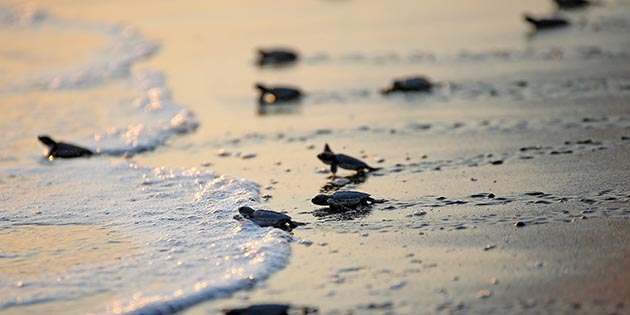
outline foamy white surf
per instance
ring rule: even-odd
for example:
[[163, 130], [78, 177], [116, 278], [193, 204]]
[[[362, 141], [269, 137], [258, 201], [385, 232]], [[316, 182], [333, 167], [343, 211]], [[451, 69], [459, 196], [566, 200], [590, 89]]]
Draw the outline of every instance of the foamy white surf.
[[[165, 77], [160, 71], [135, 67], [135, 63], [156, 53], [159, 47], [155, 41], [144, 38], [139, 31], [128, 25], [62, 20], [34, 7], [0, 7], [0, 26], [33, 35], [46, 29], [46, 36], [61, 36], [67, 29], [110, 39], [108, 44], [90, 51], [81, 63], [57, 68], [53, 63], [41, 73], [22, 74], [0, 89], [0, 96], [19, 97], [24, 103], [8, 106], [15, 118], [0, 126], [0, 133], [6, 136], [5, 150], [0, 154], [0, 218], [0, 230], [9, 231], [27, 225], [86, 225], [118, 231], [137, 246], [138, 251], [116, 260], [105, 258], [103, 263], [79, 265], [59, 273], [40, 275], [23, 280], [23, 285], [15, 286], [16, 275], [0, 274], [0, 311], [10, 308], [47, 302], [75, 300], [103, 293], [113, 293], [121, 297], [94, 307], [95, 314], [166, 314], [175, 312], [201, 301], [218, 297], [249, 286], [285, 266], [290, 250], [288, 233], [277, 229], [261, 228], [247, 221], [239, 222], [233, 219], [240, 205], [257, 205], [259, 186], [252, 182], [220, 175], [205, 169], [150, 169], [102, 156], [86, 159], [46, 161], [33, 148], [39, 146], [33, 131], [50, 134], [53, 138], [82, 145], [104, 155], [130, 155], [154, 149], [175, 135], [194, 131], [199, 125], [193, 113], [173, 100]], [[29, 261], [27, 253], [0, 252], [0, 258]], [[57, 97], [68, 89], [81, 99], [70, 105], [66, 97]]]
[[[104, 155], [131, 155], [155, 149], [176, 134], [192, 132], [199, 126], [194, 114], [171, 98], [171, 92], [162, 73], [156, 70], [139, 68], [134, 64], [153, 55], [159, 48], [158, 42], [146, 38], [131, 25], [63, 20], [56, 18], [33, 6], [13, 7], [0, 6], [0, 22], [19, 31], [29, 30], [26, 35], [45, 30], [58, 30], [59, 35], [69, 30], [85, 32], [110, 39], [106, 45], [89, 52], [86, 61], [61, 68], [52, 65], [42, 73], [21, 74], [6, 80], [11, 83], [0, 88], [0, 95], [27, 95], [43, 90], [53, 93], [57, 91], [72, 90], [93, 91], [96, 96], [108, 95], [104, 101], [96, 98], [81, 100], [81, 106], [68, 116], [82, 115], [81, 111], [98, 116], [114, 116], [120, 125], [110, 125], [91, 134], [78, 135], [58, 134], [53, 132], [64, 127], [58, 124], [90, 125], [89, 118], [68, 121], [62, 104], [56, 104], [53, 97], [50, 101], [40, 97], [33, 103], [16, 105], [16, 111], [25, 111], [18, 119], [26, 117], [51, 116], [51, 107], [56, 111], [44, 125], [39, 122], [33, 127], [57, 140], [76, 143]], [[127, 99], [121, 96], [107, 94], [99, 89], [108, 84], [119, 84], [138, 96], [134, 99]], [[7, 123], [6, 134], [10, 140], [25, 141], [22, 137], [27, 136], [35, 140], [35, 134], [26, 134]], [[21, 151], [13, 148], [0, 155], [0, 160], [19, 160]], [[27, 122], [12, 122], [18, 126], [24, 126]]]
[[88, 142], [98, 153], [110, 155], [129, 155], [152, 150], [163, 144], [174, 134], [192, 132], [198, 127], [198, 123], [193, 113], [172, 101], [170, 91], [166, 85], [164, 77], [160, 72], [143, 69], [134, 69], [133, 74], [136, 82], [143, 94], [134, 100], [131, 107], [143, 113], [145, 120], [152, 123], [142, 123], [132, 124], [122, 128], [111, 128], [106, 131], [96, 133], [93, 142]]
[[[239, 206], [255, 204], [258, 198], [258, 185], [248, 181], [219, 175], [207, 170], [193, 169], [176, 170], [163, 168], [151, 169], [123, 163], [113, 163], [100, 159], [83, 159], [68, 161], [56, 161], [48, 165], [1, 170], [2, 178], [13, 178], [0, 184], [3, 193], [2, 202], [11, 205], [13, 209], [3, 211], [0, 220], [4, 229], [22, 225], [63, 225], [67, 224], [104, 226], [127, 235], [134, 244], [140, 244], [140, 252], [105, 264], [82, 265], [60, 273], [28, 279], [23, 287], [15, 286], [15, 278], [0, 274], [0, 310], [35, 303], [75, 299], [105, 292], [114, 292], [126, 297], [94, 310], [98, 314], [168, 314], [204, 300], [223, 296], [233, 291], [245, 288], [285, 266], [290, 250], [290, 235], [278, 229], [261, 228], [248, 221], [233, 220]], [[9, 196], [27, 196], [35, 197], [14, 199]]]

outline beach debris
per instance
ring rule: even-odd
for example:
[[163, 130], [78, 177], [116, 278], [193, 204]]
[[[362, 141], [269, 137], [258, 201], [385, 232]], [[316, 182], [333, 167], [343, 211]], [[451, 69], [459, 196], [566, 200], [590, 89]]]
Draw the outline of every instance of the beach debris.
[[397, 290], [401, 289], [407, 285], [407, 282], [405, 281], [401, 281], [397, 283], [391, 285], [389, 289], [392, 290]]
[[217, 156], [222, 157], [227, 157], [231, 155], [232, 154], [224, 149], [220, 149], [216, 151]]
[[491, 297], [493, 294], [493, 292], [489, 290], [480, 290], [478, 294], [478, 297], [481, 299], [485, 299]]
[[353, 210], [360, 206], [368, 206], [375, 203], [382, 203], [386, 201], [382, 199], [375, 199], [369, 196], [370, 194], [354, 191], [337, 191], [331, 195], [325, 194], [320, 194], [311, 199], [313, 204], [325, 206], [329, 206], [331, 210], [342, 211]]
[[382, 94], [387, 94], [398, 91], [403, 92], [430, 92], [434, 85], [426, 77], [420, 76], [406, 78], [404, 79], [394, 80], [391, 86], [387, 88], [381, 90]]
[[484, 247], [484, 251], [488, 251], [496, 248], [497, 246], [494, 244], [489, 244]]
[[300, 314], [305, 315], [313, 313], [317, 313], [318, 310], [316, 308], [308, 307], [295, 307], [289, 304], [255, 304], [244, 308], [226, 309], [221, 311], [226, 315], [279, 315]]
[[259, 83], [254, 86], [260, 91], [259, 102], [260, 105], [267, 105], [271, 104], [282, 103], [300, 100], [303, 94], [299, 89], [293, 87], [285, 86], [281, 86], [267, 87]]
[[295, 62], [298, 58], [298, 53], [292, 49], [282, 48], [277, 48], [275, 49], [258, 49], [259, 58], [257, 62], [260, 66], [269, 65], [276, 65], [289, 64]]
[[528, 14], [524, 14], [524, 21], [528, 22], [534, 26], [538, 30], [549, 29], [561, 27], [568, 26], [569, 24], [568, 20], [558, 16], [554, 16], [546, 18], [536, 18]]
[[591, 1], [585, 0], [554, 0], [554, 1], [558, 7], [567, 9], [570, 8], [574, 8], [583, 7], [588, 5], [592, 3]]
[[[250, 207], [243, 206], [238, 209], [239, 212], [242, 217], [249, 220], [262, 227], [273, 227], [282, 229], [286, 231], [290, 231], [300, 225], [306, 225], [304, 223], [293, 221], [291, 217], [285, 214], [269, 210], [255, 210]], [[234, 219], [239, 219], [238, 214]]]
[[377, 156], [372, 158], [374, 159], [373, 160], [377, 163], [381, 163], [385, 162], [385, 158]]
[[490, 283], [494, 285], [497, 285], [499, 282], [497, 278], [495, 277], [491, 277], [490, 279]]
[[92, 151], [75, 145], [61, 142], [57, 142], [53, 140], [53, 139], [46, 135], [38, 136], [39, 141], [48, 147], [48, 149], [45, 155], [48, 159], [52, 160], [55, 158], [67, 158], [88, 157], [94, 155]]
[[245, 154], [241, 154], [240, 157], [242, 159], [251, 159], [256, 157], [258, 155], [255, 153], [243, 153]]
[[371, 167], [364, 162], [360, 160], [350, 156], [343, 154], [336, 154], [331, 150], [329, 145], [326, 142], [323, 152], [317, 155], [317, 158], [327, 165], [331, 165], [331, 173], [336, 174], [338, 167], [345, 169], [357, 171], [357, 173], [363, 173], [367, 169], [368, 172], [379, 170], [380, 168]]
[[480, 193], [476, 194], [470, 195], [471, 198], [487, 198], [491, 199], [497, 197], [492, 193]]
[[514, 224], [515, 227], [524, 227], [526, 224], [524, 222], [520, 221], [516, 221]]

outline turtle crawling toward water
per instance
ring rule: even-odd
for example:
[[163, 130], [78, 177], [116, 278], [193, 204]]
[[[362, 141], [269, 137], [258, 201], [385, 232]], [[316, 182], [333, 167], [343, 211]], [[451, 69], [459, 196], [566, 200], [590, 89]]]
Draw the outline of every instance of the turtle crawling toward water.
[[227, 310], [223, 310], [224, 315], [279, 315], [300, 314], [304, 315], [313, 313], [317, 313], [318, 310], [316, 308], [306, 307], [294, 307], [288, 304], [256, 304], [243, 308], [239, 308]]
[[591, 1], [585, 0], [554, 0], [558, 7], [563, 8], [577, 8], [586, 6], [591, 4]]
[[285, 102], [296, 101], [300, 100], [303, 94], [299, 89], [292, 87], [284, 86], [268, 87], [259, 83], [254, 86], [260, 91], [259, 104], [262, 105], [275, 104]]
[[238, 209], [239, 212], [243, 218], [248, 219], [258, 225], [262, 227], [273, 227], [282, 229], [286, 231], [290, 231], [296, 227], [304, 224], [304, 223], [293, 221], [291, 217], [285, 214], [273, 211], [267, 210], [255, 210], [250, 207], [243, 206]]
[[425, 77], [419, 76], [417, 77], [412, 77], [398, 80], [394, 80], [391, 87], [385, 88], [380, 91], [384, 94], [387, 94], [398, 91], [403, 92], [429, 92], [433, 89], [434, 84]]
[[268, 50], [262, 49], [258, 49], [259, 56], [258, 63], [260, 66], [271, 65], [275, 65], [288, 64], [294, 62], [298, 59], [298, 55], [295, 51], [288, 49], [282, 49], [269, 49]]
[[570, 24], [566, 19], [556, 16], [545, 18], [536, 18], [530, 15], [526, 14], [523, 17], [525, 21], [531, 24], [538, 30], [557, 28], [567, 26]]
[[337, 171], [338, 167], [345, 169], [358, 171], [356, 173], [362, 173], [366, 170], [370, 171], [375, 171], [381, 168], [375, 168], [368, 165], [364, 162], [360, 160], [350, 156], [343, 154], [335, 154], [330, 148], [328, 144], [325, 144], [324, 151], [317, 155], [317, 158], [327, 165], [331, 165], [331, 172], [335, 175]]
[[45, 154], [46, 157], [50, 159], [59, 158], [67, 158], [88, 157], [94, 155], [92, 151], [75, 145], [61, 142], [57, 142], [53, 140], [53, 139], [46, 135], [38, 135], [38, 140], [48, 147], [48, 151]]
[[313, 204], [324, 206], [329, 206], [331, 210], [342, 211], [353, 210], [360, 206], [368, 206], [375, 203], [382, 203], [387, 200], [381, 199], [373, 199], [370, 194], [354, 191], [337, 191], [331, 195], [325, 194], [320, 194], [311, 199]]

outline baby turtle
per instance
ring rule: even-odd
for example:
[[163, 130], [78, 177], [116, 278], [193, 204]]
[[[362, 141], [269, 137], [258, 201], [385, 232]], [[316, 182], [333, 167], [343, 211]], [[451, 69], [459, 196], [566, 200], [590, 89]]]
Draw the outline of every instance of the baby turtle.
[[557, 28], [566, 26], [570, 25], [568, 21], [560, 17], [556, 17], [542, 18], [538, 19], [533, 17], [530, 15], [524, 14], [524, 20], [530, 23], [538, 30]]
[[74, 158], [94, 155], [93, 151], [74, 145], [61, 142], [57, 142], [52, 139], [46, 135], [38, 136], [39, 141], [48, 147], [48, 151], [46, 152], [45, 156], [50, 159], [59, 158]]
[[304, 224], [304, 223], [293, 221], [291, 217], [285, 214], [273, 211], [267, 210], [255, 210], [249, 207], [244, 206], [238, 209], [239, 213], [245, 218], [250, 220], [256, 224], [262, 227], [273, 227], [283, 229], [283, 230], [290, 231], [296, 227]]
[[255, 87], [260, 90], [259, 104], [264, 105], [284, 102], [295, 101], [299, 100], [303, 95], [299, 89], [291, 87], [283, 86], [271, 87], [267, 87], [261, 84], [256, 84]]
[[293, 307], [288, 304], [256, 304], [243, 308], [239, 308], [228, 310], [223, 310], [224, 315], [288, 315], [291, 309], [291, 314], [299, 314], [306, 315], [312, 313], [316, 313], [318, 309], [307, 307]]
[[571, 8], [575, 8], [587, 6], [587, 5], [591, 4], [591, 2], [587, 0], [554, 0], [558, 7], [563, 8], [567, 8], [567, 9]]
[[370, 194], [354, 191], [338, 191], [330, 195], [324, 194], [320, 194], [311, 199], [313, 204], [325, 206], [329, 206], [331, 210], [344, 211], [355, 209], [360, 206], [367, 206], [371, 204], [386, 202], [382, 199], [375, 199], [370, 196]]
[[385, 88], [380, 91], [384, 94], [387, 94], [398, 91], [403, 92], [430, 92], [433, 87], [433, 83], [430, 82], [427, 78], [419, 76], [420, 77], [413, 77], [394, 81], [391, 87]]
[[270, 50], [258, 49], [259, 56], [258, 63], [260, 66], [269, 65], [277, 65], [286, 64], [294, 62], [298, 59], [298, 54], [294, 51], [287, 49], [268, 49]]
[[358, 171], [356, 173], [363, 173], [366, 169], [369, 171], [375, 171], [381, 169], [368, 166], [365, 162], [350, 156], [342, 154], [334, 154], [326, 142], [323, 152], [317, 155], [317, 158], [327, 165], [331, 165], [331, 172], [335, 175], [338, 167], [345, 169]]

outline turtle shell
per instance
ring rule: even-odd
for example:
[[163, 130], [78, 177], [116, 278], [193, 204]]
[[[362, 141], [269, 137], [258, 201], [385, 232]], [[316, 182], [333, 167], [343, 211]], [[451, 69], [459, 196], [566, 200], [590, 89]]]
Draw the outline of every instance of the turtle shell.
[[250, 216], [246, 216], [244, 217], [251, 220], [258, 225], [264, 227], [270, 226], [275, 227], [279, 227], [291, 221], [291, 217], [285, 214], [273, 211], [267, 210], [257, 210]]
[[350, 156], [342, 154], [337, 154], [336, 157], [337, 162], [339, 166], [339, 167], [350, 170], [362, 170], [368, 168], [368, 165], [364, 162], [360, 160]]
[[432, 83], [425, 78], [421, 77], [415, 77], [413, 78], [409, 78], [395, 81], [393, 86], [395, 90], [406, 91], [430, 91], [432, 87]]
[[336, 191], [331, 197], [338, 203], [345, 206], [355, 206], [367, 200], [371, 195], [366, 193], [361, 192], [351, 191]]

